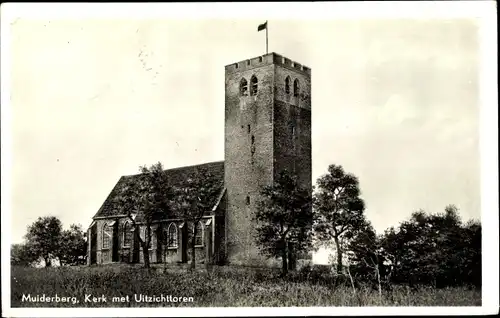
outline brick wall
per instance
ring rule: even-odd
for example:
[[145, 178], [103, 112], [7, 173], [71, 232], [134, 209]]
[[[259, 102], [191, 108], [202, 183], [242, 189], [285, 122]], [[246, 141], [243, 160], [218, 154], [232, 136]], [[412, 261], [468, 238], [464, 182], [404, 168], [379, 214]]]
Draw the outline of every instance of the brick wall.
[[[272, 111], [274, 72], [275, 66], [264, 60], [260, 66], [257, 60], [255, 67], [240, 67], [241, 71], [226, 72], [225, 135], [225, 184], [227, 191], [227, 212], [226, 216], [228, 257], [230, 262], [235, 263], [251, 257], [251, 247], [255, 245], [252, 240], [254, 236], [252, 222], [252, 216], [261, 186], [272, 182], [272, 171], [273, 167], [272, 152], [273, 146], [272, 121], [273, 115]], [[240, 96], [240, 82], [243, 77], [247, 80], [250, 89], [252, 75], [258, 78], [258, 93], [254, 96]]]
[[[227, 193], [226, 225], [228, 256], [230, 262], [237, 264], [262, 263], [263, 257], [258, 254], [257, 246], [254, 242], [255, 233], [252, 219], [262, 187], [271, 184], [276, 173], [284, 169], [296, 172], [303, 187], [310, 188], [312, 183], [311, 168], [311, 91], [310, 70], [281, 56], [274, 53], [226, 66], [225, 94], [225, 182]], [[256, 95], [242, 96], [240, 84], [243, 77], [246, 81], [250, 92], [252, 75], [258, 78], [258, 91]], [[293, 96], [294, 80], [298, 78], [299, 88], [299, 96]], [[285, 79], [290, 76], [290, 94], [285, 92]], [[292, 139], [291, 126], [293, 126], [295, 138]]]
[[[132, 234], [132, 240], [129, 246], [123, 246], [123, 226], [128, 219], [125, 217], [120, 219], [101, 219], [96, 221], [97, 237], [97, 250], [96, 254], [97, 264], [103, 264], [110, 263], [114, 261], [128, 263], [137, 262], [144, 263], [144, 258], [142, 247], [136, 239]], [[166, 259], [167, 263], [175, 263], [179, 261], [180, 249], [180, 237], [181, 233], [180, 226], [183, 222], [179, 220], [173, 220], [151, 225], [152, 231], [152, 239], [149, 250], [149, 258], [151, 263], [162, 263]], [[178, 244], [177, 248], [168, 247], [163, 244], [161, 239], [162, 233], [171, 223], [175, 223], [177, 227], [178, 240]], [[116, 226], [111, 227], [114, 231], [118, 231], [118, 240], [111, 239], [109, 248], [103, 248], [103, 227], [105, 223], [110, 224], [115, 221]], [[206, 255], [205, 245], [206, 247], [205, 236], [203, 236], [204, 241], [203, 246], [196, 247], [196, 256], [197, 262], [201, 262], [205, 261]], [[202, 219], [204, 226], [204, 231], [215, 232], [213, 220], [207, 227], [206, 223], [209, 218]], [[224, 204], [219, 210], [219, 222], [224, 222]], [[187, 262], [191, 260], [190, 240], [187, 249]], [[145, 226], [139, 226], [139, 232], [144, 239], [144, 234]], [[114, 248], [117, 248], [115, 261], [112, 257]], [[219, 243], [224, 240], [219, 238]], [[215, 252], [218, 248], [211, 249]]]
[[[311, 112], [310, 110], [294, 106], [280, 101], [276, 101], [274, 109], [275, 119], [274, 130], [274, 171], [275, 175], [285, 169], [297, 175], [301, 186], [307, 189], [312, 188], [312, 168], [311, 145]], [[295, 137], [290, 134], [292, 126], [295, 127]]]

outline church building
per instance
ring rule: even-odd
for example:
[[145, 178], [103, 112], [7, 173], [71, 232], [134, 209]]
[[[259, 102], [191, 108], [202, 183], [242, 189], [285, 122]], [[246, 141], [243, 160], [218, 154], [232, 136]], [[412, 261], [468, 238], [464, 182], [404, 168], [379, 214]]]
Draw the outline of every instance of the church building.
[[[224, 161], [206, 163], [194, 166], [181, 167], [167, 170], [168, 182], [175, 186], [198, 169], [205, 169], [221, 182], [219, 195], [213, 199], [213, 207], [198, 224], [188, 224], [179, 218], [159, 216], [152, 224], [152, 240], [149, 253], [151, 263], [189, 263], [188, 233], [195, 225], [198, 229], [196, 239], [196, 261], [218, 264], [251, 264], [262, 258], [254, 241], [254, 229], [252, 219], [262, 187], [273, 183], [274, 177], [285, 169], [298, 176], [300, 187], [312, 189], [311, 148], [311, 69], [276, 53], [264, 55], [225, 66], [225, 148]], [[134, 234], [134, 229], [127, 215], [118, 212], [115, 199], [121, 188], [137, 180], [138, 175], [121, 177], [93, 218], [88, 230], [88, 265], [119, 262], [130, 263], [143, 262], [143, 254]], [[138, 234], [144, 237], [144, 224], [139, 213], [135, 220], [140, 226]], [[159, 237], [169, 237], [160, 241]]]

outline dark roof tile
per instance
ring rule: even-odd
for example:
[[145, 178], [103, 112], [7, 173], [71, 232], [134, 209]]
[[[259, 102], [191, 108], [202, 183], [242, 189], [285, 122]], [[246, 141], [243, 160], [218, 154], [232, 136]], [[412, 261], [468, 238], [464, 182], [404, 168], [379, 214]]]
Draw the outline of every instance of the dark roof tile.
[[[221, 191], [223, 191], [224, 183], [224, 161], [219, 161], [217, 162], [213, 162], [202, 164], [182, 167], [165, 170], [168, 175], [168, 180], [171, 186], [176, 186], [185, 180], [198, 169], [207, 169], [215, 178], [220, 180], [221, 184]], [[115, 197], [119, 194], [121, 189], [126, 185], [134, 182], [140, 174], [132, 175], [122, 176], [118, 181], [94, 217], [95, 218], [108, 217], [112, 217], [120, 214], [114, 202]], [[215, 203], [217, 198], [213, 198]]]

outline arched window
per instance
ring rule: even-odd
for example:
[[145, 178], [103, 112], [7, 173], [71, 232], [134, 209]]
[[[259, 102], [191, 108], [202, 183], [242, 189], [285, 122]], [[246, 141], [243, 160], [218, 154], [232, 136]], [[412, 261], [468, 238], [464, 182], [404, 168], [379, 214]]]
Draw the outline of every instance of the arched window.
[[253, 96], [257, 95], [258, 87], [258, 81], [256, 76], [254, 74], [251, 79], [251, 90], [250, 94]]
[[125, 247], [130, 246], [132, 239], [132, 228], [130, 222], [126, 222], [123, 226], [123, 246]]
[[248, 83], [246, 79], [244, 78], [242, 78], [240, 82], [240, 95], [243, 96], [248, 96]]
[[[151, 229], [150, 230], [150, 239], [149, 248], [150, 250], [153, 249], [153, 246], [156, 246], [156, 232]], [[145, 236], [146, 238], [146, 235]]]
[[299, 96], [300, 91], [299, 80], [297, 79], [294, 80], [293, 94], [295, 97]]
[[290, 78], [288, 75], [285, 80], [285, 93], [288, 94], [290, 93]]
[[171, 223], [168, 227], [167, 232], [167, 246], [170, 247], [176, 247], [178, 246], [177, 235], [177, 227], [175, 223]]
[[111, 238], [112, 234], [112, 230], [110, 226], [108, 224], [104, 224], [102, 232], [102, 248], [105, 249], [109, 249], [110, 247]]
[[196, 226], [195, 247], [196, 246], [202, 246], [203, 244], [203, 223], [200, 221], [199, 221]]

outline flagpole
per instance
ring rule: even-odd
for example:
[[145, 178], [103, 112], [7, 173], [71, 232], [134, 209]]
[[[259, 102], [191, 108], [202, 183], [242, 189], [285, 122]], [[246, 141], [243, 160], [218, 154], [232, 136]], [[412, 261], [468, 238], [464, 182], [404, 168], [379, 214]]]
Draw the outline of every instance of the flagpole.
[[257, 29], [258, 32], [262, 31], [264, 28], [266, 32], [266, 56], [268, 53], [268, 21], [266, 20], [267, 21], [263, 24], [260, 24]]
[[266, 56], [268, 53], [268, 22], [266, 19]]

